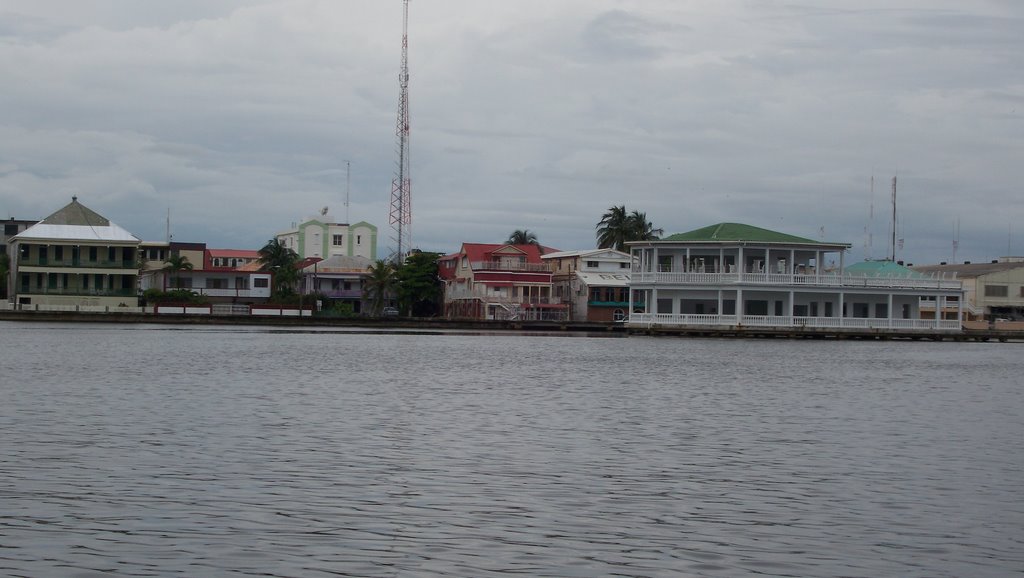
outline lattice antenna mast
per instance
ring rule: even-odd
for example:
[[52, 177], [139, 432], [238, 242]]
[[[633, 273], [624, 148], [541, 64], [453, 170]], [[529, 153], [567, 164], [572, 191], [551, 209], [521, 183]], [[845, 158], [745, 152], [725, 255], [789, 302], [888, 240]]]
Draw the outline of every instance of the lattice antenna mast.
[[395, 263], [403, 263], [411, 243], [411, 224], [412, 220], [409, 139], [410, 131], [408, 86], [409, 82], [408, 61], [408, 10], [409, 0], [403, 0], [403, 27], [401, 65], [399, 76], [400, 94], [396, 129], [398, 156], [395, 176], [392, 187], [389, 221], [394, 231], [394, 239], [397, 245], [394, 257]]

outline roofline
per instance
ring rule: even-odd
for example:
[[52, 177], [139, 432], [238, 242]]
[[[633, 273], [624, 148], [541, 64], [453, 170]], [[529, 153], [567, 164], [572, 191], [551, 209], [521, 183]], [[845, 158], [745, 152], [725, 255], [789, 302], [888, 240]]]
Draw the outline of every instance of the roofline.
[[744, 246], [757, 245], [794, 246], [840, 248], [847, 249], [852, 248], [852, 244], [848, 243], [828, 242], [807, 242], [785, 241], [755, 241], [751, 240], [747, 241], [735, 240], [660, 240], [640, 241], [629, 241], [625, 244], [631, 247], [636, 246], [661, 244], [664, 245], [676, 244], [703, 245], [740, 245]]

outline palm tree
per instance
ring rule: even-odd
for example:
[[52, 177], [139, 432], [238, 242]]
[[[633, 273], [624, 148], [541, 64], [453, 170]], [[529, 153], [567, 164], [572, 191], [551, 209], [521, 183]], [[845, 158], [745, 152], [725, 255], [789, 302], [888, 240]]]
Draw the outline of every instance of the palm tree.
[[517, 230], [510, 235], [506, 241], [506, 244], [517, 245], [535, 245], [539, 246], [537, 235], [527, 229]]
[[634, 210], [628, 218], [630, 231], [630, 241], [646, 241], [657, 240], [664, 234], [664, 230], [660, 228], [654, 228], [652, 223], [647, 220], [646, 213]]
[[395, 265], [389, 261], [380, 259], [368, 268], [368, 275], [363, 282], [364, 297], [370, 301], [371, 313], [379, 315], [388, 299], [396, 286]]
[[655, 240], [665, 233], [662, 228], [654, 228], [652, 223], [647, 220], [646, 213], [635, 210], [627, 214], [626, 206], [611, 206], [596, 226], [597, 232], [598, 248], [613, 248], [620, 251], [626, 251], [626, 242]]
[[624, 205], [620, 206], [611, 206], [596, 225], [597, 233], [598, 248], [613, 248], [621, 251], [625, 249], [625, 243], [629, 238], [629, 216]]
[[261, 264], [260, 271], [273, 272], [274, 293], [280, 296], [290, 295], [294, 291], [293, 287], [299, 276], [297, 268], [300, 259], [298, 254], [275, 238], [268, 241], [258, 252], [260, 256], [259, 260]]
[[174, 279], [174, 286], [177, 290], [181, 288], [181, 280], [180, 271], [192, 271], [194, 268], [193, 264], [188, 260], [187, 256], [181, 255], [170, 255], [164, 262], [163, 270], [171, 276], [177, 275]]

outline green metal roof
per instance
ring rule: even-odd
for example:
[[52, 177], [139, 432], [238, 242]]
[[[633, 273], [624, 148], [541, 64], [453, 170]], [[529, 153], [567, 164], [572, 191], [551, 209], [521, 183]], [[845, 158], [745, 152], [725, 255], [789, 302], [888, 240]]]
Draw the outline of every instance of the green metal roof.
[[846, 275], [873, 277], [892, 277], [915, 278], [927, 278], [928, 276], [899, 264], [888, 260], [880, 261], [866, 261], [849, 266], [845, 270]]
[[822, 244], [817, 241], [748, 225], [736, 223], [721, 223], [683, 233], [674, 234], [663, 239], [665, 241], [729, 242], [787, 243], [810, 244]]

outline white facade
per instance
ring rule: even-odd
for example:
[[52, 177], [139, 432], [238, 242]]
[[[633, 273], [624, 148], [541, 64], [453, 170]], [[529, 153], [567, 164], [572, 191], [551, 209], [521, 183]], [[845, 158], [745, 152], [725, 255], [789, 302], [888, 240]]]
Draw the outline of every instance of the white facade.
[[723, 224], [662, 240], [631, 243], [635, 266], [631, 278], [630, 326], [681, 326], [760, 327], [842, 330], [933, 331], [961, 331], [961, 320], [920, 319], [920, 299], [932, 297], [941, 305], [951, 302], [961, 303], [963, 290], [959, 280], [919, 275], [903, 268], [895, 274], [882, 262], [848, 271], [843, 260], [847, 244], [818, 242], [743, 225]]
[[594, 249], [577, 251], [564, 251], [543, 255], [541, 259], [550, 264], [553, 274], [553, 290], [555, 296], [570, 304], [570, 319], [574, 321], [624, 321], [629, 312], [628, 296], [632, 261], [630, 254], [612, 249]]

